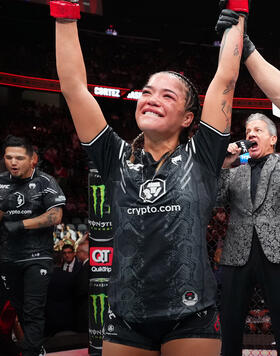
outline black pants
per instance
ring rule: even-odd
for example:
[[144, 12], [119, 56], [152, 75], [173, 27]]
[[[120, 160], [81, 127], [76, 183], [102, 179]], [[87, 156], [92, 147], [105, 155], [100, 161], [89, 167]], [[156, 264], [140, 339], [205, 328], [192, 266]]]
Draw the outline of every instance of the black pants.
[[280, 285], [279, 281], [280, 275], [280, 264], [276, 264], [269, 262], [263, 252], [255, 232], [254, 234], [252, 247], [248, 263], [242, 267], [222, 266], [222, 283], [221, 306], [222, 347], [222, 356], [241, 356], [242, 352], [243, 334], [245, 325], [245, 321], [248, 311], [250, 299], [257, 282], [261, 287], [264, 297], [269, 309], [272, 322], [272, 327], [277, 347], [278, 356], [280, 353]]
[[22, 351], [22, 356], [38, 356], [43, 341], [45, 318], [45, 309], [48, 285], [53, 269], [53, 262], [49, 259], [39, 259], [37, 260], [31, 260], [23, 262], [1, 264], [0, 269], [0, 274], [6, 278], [6, 284], [11, 302], [16, 309], [24, 332], [24, 339], [21, 345]]

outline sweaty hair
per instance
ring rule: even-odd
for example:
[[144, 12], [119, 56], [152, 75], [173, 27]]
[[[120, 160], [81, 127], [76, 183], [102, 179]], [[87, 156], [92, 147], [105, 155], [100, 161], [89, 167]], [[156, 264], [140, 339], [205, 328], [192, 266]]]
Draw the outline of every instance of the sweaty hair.
[[245, 125], [246, 128], [248, 123], [253, 121], [258, 120], [264, 121], [267, 125], [268, 130], [271, 136], [277, 136], [277, 130], [276, 126], [272, 120], [265, 115], [261, 113], [254, 113], [256, 114], [251, 114], [247, 119]]
[[20, 147], [25, 148], [27, 155], [31, 157], [34, 153], [34, 149], [30, 142], [25, 138], [21, 137], [17, 137], [12, 135], [8, 135], [4, 141], [3, 145], [3, 149], [4, 153], [6, 149], [8, 147]]
[[[171, 71], [163, 71], [152, 74], [149, 79], [156, 74], [166, 73], [171, 75], [177, 78], [181, 81], [184, 86], [186, 90], [185, 107], [185, 112], [193, 112], [194, 116], [192, 123], [188, 127], [183, 129], [180, 134], [179, 139], [180, 144], [187, 143], [187, 142], [193, 129], [194, 125], [199, 123], [200, 119], [201, 109], [199, 100], [199, 96], [196, 88], [192, 82], [188, 78], [181, 74], [177, 72]], [[132, 152], [130, 160], [133, 164], [135, 158], [134, 152], [138, 150], [143, 148], [144, 144], [144, 133], [142, 132], [136, 137], [132, 143]], [[162, 165], [164, 161], [162, 161], [160, 165]], [[170, 155], [174, 152], [170, 152], [169, 155]]]

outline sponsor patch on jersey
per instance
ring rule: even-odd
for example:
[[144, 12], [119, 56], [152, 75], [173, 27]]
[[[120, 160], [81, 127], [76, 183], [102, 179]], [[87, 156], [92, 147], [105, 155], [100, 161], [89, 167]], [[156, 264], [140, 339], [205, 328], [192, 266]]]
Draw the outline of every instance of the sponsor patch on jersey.
[[112, 265], [113, 255], [113, 248], [109, 247], [93, 247], [91, 248], [90, 249], [90, 265], [93, 266], [110, 266]]
[[143, 166], [143, 164], [135, 164], [131, 162], [128, 160], [126, 162], [129, 168], [129, 169], [137, 171], [141, 171], [140, 170]]
[[165, 181], [161, 179], [157, 178], [152, 180], [148, 180], [140, 186], [139, 196], [144, 202], [148, 202], [153, 203], [159, 199], [164, 195], [166, 194], [166, 181]]
[[65, 196], [61, 195], [59, 195], [59, 196], [55, 198], [55, 202], [64, 202], [66, 200]]
[[177, 165], [179, 164], [177, 163], [182, 161], [182, 157], [180, 154], [179, 156], [173, 157], [171, 160], [172, 163], [176, 165]]
[[10, 187], [10, 185], [8, 184], [0, 184], [0, 189], [9, 189]]
[[24, 196], [23, 194], [19, 192], [15, 192], [14, 194], [16, 195], [17, 203], [16, 208], [18, 208], [22, 206], [23, 204], [24, 206], [25, 200]]
[[34, 183], [29, 183], [29, 188], [31, 189], [35, 189], [36, 188], [36, 184]]
[[192, 291], [187, 291], [183, 294], [182, 298], [182, 302], [187, 306], [194, 306], [198, 301], [198, 296], [196, 292]]
[[43, 276], [47, 275], [47, 270], [45, 269], [40, 269], [40, 274]]

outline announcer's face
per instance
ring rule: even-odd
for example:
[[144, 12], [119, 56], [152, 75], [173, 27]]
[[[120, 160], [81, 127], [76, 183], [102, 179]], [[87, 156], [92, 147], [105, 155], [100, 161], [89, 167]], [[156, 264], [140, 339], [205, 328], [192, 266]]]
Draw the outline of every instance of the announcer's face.
[[28, 178], [32, 175], [34, 163], [33, 160], [33, 156], [28, 155], [25, 148], [21, 147], [6, 147], [4, 157], [5, 164], [7, 169], [13, 177], [21, 179]]
[[277, 136], [271, 135], [268, 129], [266, 122], [259, 120], [255, 120], [249, 122], [246, 127], [246, 139], [255, 143], [249, 150], [250, 157], [255, 159], [260, 158], [274, 152], [274, 146], [277, 141]]

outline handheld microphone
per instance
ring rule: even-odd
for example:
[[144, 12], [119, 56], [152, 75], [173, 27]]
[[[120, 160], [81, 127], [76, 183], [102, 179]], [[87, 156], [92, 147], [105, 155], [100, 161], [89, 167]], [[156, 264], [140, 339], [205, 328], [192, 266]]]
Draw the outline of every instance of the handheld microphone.
[[[247, 140], [240, 140], [235, 142], [240, 149], [241, 147], [241, 150], [240, 155], [241, 155], [248, 152], [249, 148], [253, 146], [254, 142]], [[231, 153], [227, 151], [226, 156], [228, 156], [232, 155]]]

